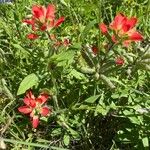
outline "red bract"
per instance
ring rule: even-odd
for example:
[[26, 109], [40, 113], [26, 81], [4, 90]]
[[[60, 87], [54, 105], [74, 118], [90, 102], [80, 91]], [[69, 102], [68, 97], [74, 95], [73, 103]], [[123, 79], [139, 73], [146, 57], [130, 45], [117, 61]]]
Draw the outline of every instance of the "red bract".
[[51, 4], [50, 3], [47, 7], [47, 8], [43, 6], [39, 5], [34, 5], [32, 8], [32, 19], [28, 20], [24, 20], [23, 22], [28, 23], [26, 24], [32, 25], [32, 28], [35, 32], [35, 30], [39, 30], [43, 31], [48, 30], [54, 27], [58, 27], [63, 21], [64, 23], [64, 17], [60, 17], [57, 21], [55, 18], [55, 6]]
[[63, 17], [60, 18], [56, 21], [55, 21], [53, 25], [54, 27], [58, 27], [63, 21], [64, 23], [65, 18]]
[[108, 32], [107, 26], [103, 23], [102, 23], [98, 25], [100, 26], [99, 27], [102, 33], [103, 34], [107, 34]]
[[27, 37], [28, 39], [33, 40], [37, 39], [39, 36], [37, 34], [31, 33], [32, 34], [28, 34]]
[[40, 116], [48, 116], [46, 115], [50, 114], [51, 111], [49, 107], [45, 106], [43, 106], [47, 100], [49, 96], [48, 95], [43, 93], [41, 94], [36, 98], [35, 97], [32, 93], [31, 91], [28, 91], [26, 94], [25, 98], [23, 100], [25, 104], [25, 105], [18, 108], [19, 112], [26, 114], [30, 114], [31, 119], [33, 128], [37, 128], [38, 124], [39, 124], [39, 120]]
[[35, 21], [33, 20], [23, 20], [23, 23], [25, 23], [32, 26], [32, 30], [35, 31], [36, 30], [35, 27]]
[[115, 61], [116, 64], [119, 65], [123, 65], [124, 63], [124, 59], [121, 57], [117, 57]]
[[[115, 31], [115, 35], [113, 35], [114, 39], [120, 38], [123, 39], [123, 44], [126, 46], [133, 41], [139, 41], [143, 40], [143, 39], [142, 35], [138, 32], [136, 31], [135, 26], [137, 22], [137, 18], [134, 17], [128, 18], [122, 14], [117, 14], [117, 15], [114, 19], [110, 25], [110, 29], [111, 29]], [[116, 34], [119, 37], [115, 37]]]

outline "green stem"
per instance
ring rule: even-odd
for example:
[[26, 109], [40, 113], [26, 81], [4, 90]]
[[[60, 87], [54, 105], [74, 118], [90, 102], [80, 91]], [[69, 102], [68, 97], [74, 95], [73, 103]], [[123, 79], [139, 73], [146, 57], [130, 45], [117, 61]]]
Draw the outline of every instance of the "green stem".
[[105, 54], [103, 61], [102, 59], [100, 66], [101, 64], [101, 68], [105, 61], [106, 63], [106, 59], [109, 57], [107, 57], [109, 52], [110, 52], [110, 50], [114, 48], [116, 45], [117, 44], [111, 43], [110, 44], [110, 45], [108, 49]]
[[57, 96], [58, 95], [57, 84], [55, 77], [53, 76], [53, 72], [51, 72], [51, 77], [53, 85], [54, 91], [52, 98], [53, 98], [56, 108], [56, 110], [59, 110], [59, 106]]
[[[58, 92], [57, 87], [57, 85], [55, 77], [53, 75], [53, 70], [51, 70], [51, 78], [54, 90], [54, 92], [52, 97], [54, 101], [56, 108], [57, 111], [59, 108], [57, 97], [57, 92], [58, 94], [57, 90]], [[55, 50], [53, 49], [49, 49], [48, 56], [48, 58], [55, 54]], [[49, 35], [48, 30], [46, 33], [48, 37], [48, 40], [51, 42], [49, 38], [50, 37], [50, 33]]]
[[9, 139], [1, 139], [5, 142], [16, 144], [19, 144], [31, 146], [36, 147], [45, 148], [49, 148], [55, 150], [69, 150], [67, 149], [61, 148], [48, 145], [41, 144], [35, 143], [26, 142], [20, 141]]
[[[101, 31], [99, 30], [98, 43], [98, 50], [99, 48], [98, 53], [98, 59], [100, 62], [101, 57], [100, 59], [100, 51], [101, 47], [100, 49], [101, 45]], [[99, 23], [101, 23], [101, 19], [102, 15], [101, 10], [102, 4], [102, 0], [99, 0], [98, 6], [99, 14], [98, 20], [99, 18], [98, 22], [99, 20]]]
[[[50, 50], [49, 48], [48, 54], [48, 58], [52, 56], [55, 52], [55, 51], [52, 47]], [[48, 31], [46, 31], [47, 36], [49, 43], [53, 42], [50, 40], [50, 33], [49, 35]], [[51, 46], [50, 45], [50, 47], [51, 47]]]

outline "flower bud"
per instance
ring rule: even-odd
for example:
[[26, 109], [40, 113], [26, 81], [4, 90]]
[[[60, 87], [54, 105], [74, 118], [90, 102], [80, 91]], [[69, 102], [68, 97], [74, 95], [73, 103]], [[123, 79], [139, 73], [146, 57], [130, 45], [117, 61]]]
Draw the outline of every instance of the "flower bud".
[[102, 33], [103, 34], [107, 34], [108, 32], [107, 26], [103, 23], [102, 23], [98, 25], [100, 26], [99, 27]]
[[121, 57], [117, 57], [115, 61], [116, 64], [119, 65], [123, 65], [124, 63], [124, 59]]

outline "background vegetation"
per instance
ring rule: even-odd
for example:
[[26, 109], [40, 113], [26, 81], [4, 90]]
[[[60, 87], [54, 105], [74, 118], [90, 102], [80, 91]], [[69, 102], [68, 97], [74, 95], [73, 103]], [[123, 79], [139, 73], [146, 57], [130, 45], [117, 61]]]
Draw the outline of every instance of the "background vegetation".
[[[17, 150], [48, 149], [48, 147], [59, 150], [64, 149], [117, 150], [121, 149], [126, 150], [133, 149], [149, 149], [150, 121], [150, 83], [150, 47], [149, 43], [150, 33], [150, 0], [68, 0], [35, 0], [19, 0], [9, 4], [0, 4], [0, 128], [1, 136], [0, 143], [1, 147], [6, 144], [8, 149]], [[53, 43], [42, 34], [43, 38], [33, 41], [27, 40], [26, 35], [32, 30], [21, 22], [31, 13], [31, 8], [33, 4], [40, 4], [45, 6], [50, 3], [57, 5], [57, 17], [65, 16], [65, 22], [58, 28], [54, 32], [60, 41], [67, 37], [71, 42], [71, 46], [67, 47], [61, 46], [57, 48], [58, 52], [56, 55], [47, 55], [53, 47]], [[127, 16], [135, 16], [139, 19], [137, 29], [141, 32], [144, 37], [143, 41], [126, 48], [120, 46], [116, 47], [117, 55], [114, 51], [109, 55], [105, 50], [104, 46], [108, 41], [99, 33], [98, 24], [101, 22], [108, 24], [112, 21], [117, 12], [121, 12]], [[28, 85], [22, 82], [24, 78], [34, 73], [38, 79], [36, 83], [34, 82], [29, 85], [38, 96], [39, 91], [45, 91], [51, 95], [51, 99], [47, 104], [53, 107], [53, 113], [48, 119], [42, 118], [40, 126], [36, 129], [32, 129], [29, 118], [18, 112], [17, 108], [22, 105], [22, 100], [27, 89]], [[87, 47], [94, 45], [99, 47], [100, 53], [98, 57], [87, 57], [86, 52], [88, 52]], [[125, 60], [125, 65], [121, 66], [116, 66], [114, 60], [118, 54], [124, 56]], [[98, 74], [93, 68], [99, 69]], [[30, 80], [35, 81], [34, 75]], [[23, 87], [20, 87], [20, 83], [22, 83]], [[23, 89], [18, 90], [19, 87]]]

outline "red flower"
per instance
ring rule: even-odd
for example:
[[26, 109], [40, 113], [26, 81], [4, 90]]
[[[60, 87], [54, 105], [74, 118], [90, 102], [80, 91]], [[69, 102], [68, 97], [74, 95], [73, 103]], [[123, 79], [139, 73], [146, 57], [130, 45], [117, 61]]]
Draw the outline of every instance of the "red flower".
[[48, 30], [54, 27], [58, 27], [63, 21], [64, 23], [64, 17], [61, 17], [57, 20], [55, 20], [55, 6], [51, 4], [50, 3], [47, 7], [47, 8], [43, 6], [39, 5], [34, 5], [32, 8], [32, 19], [28, 20], [26, 20], [22, 21], [28, 24], [33, 26], [32, 27], [32, 28], [34, 31], [40, 29], [42, 31]]
[[31, 91], [28, 91], [26, 94], [25, 98], [23, 100], [25, 104], [25, 105], [18, 108], [19, 112], [26, 114], [30, 114], [31, 119], [33, 128], [37, 128], [38, 124], [39, 124], [39, 120], [40, 116], [48, 116], [46, 115], [50, 114], [51, 111], [49, 107], [45, 106], [43, 106], [47, 100], [49, 96], [48, 95], [43, 93], [41, 94], [36, 98], [35, 97], [32, 93]]
[[123, 65], [124, 63], [124, 59], [121, 57], [117, 57], [115, 61], [116, 64], [119, 65]]
[[27, 35], [27, 38], [31, 40], [34, 40], [38, 38], [39, 36], [37, 34], [31, 33]]
[[123, 40], [123, 44], [126, 46], [133, 41], [139, 41], [143, 40], [143, 39], [142, 35], [138, 32], [137, 32], [135, 28], [134, 28], [137, 22], [137, 18], [134, 17], [128, 18], [122, 14], [118, 14], [114, 19], [110, 25], [110, 28], [115, 31], [115, 34], [119, 37], [115, 37], [115, 35], [113, 35], [113, 39], [122, 38]]
[[107, 26], [103, 23], [102, 23], [98, 25], [100, 26], [99, 27], [102, 33], [103, 34], [107, 34], [108, 32]]

